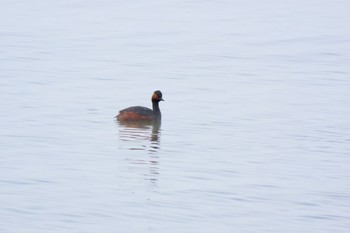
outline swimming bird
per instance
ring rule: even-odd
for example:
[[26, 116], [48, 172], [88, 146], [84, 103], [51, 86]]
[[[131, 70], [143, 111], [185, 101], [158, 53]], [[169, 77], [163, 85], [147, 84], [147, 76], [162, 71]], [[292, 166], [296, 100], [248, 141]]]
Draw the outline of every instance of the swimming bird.
[[152, 102], [152, 109], [146, 108], [148, 107], [136, 106], [130, 107], [119, 111], [119, 113], [116, 117], [118, 121], [122, 122], [133, 121], [160, 121], [161, 119], [161, 112], [159, 106], [159, 102], [165, 100], [163, 100], [161, 91], [158, 90], [153, 93], [151, 98]]

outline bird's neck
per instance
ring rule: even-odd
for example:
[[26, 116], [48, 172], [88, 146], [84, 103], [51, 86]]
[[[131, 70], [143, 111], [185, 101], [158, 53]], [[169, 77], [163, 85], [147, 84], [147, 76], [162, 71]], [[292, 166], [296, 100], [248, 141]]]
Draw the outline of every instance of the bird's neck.
[[159, 101], [152, 101], [153, 113], [153, 115], [157, 118], [161, 118], [161, 113], [159, 107]]

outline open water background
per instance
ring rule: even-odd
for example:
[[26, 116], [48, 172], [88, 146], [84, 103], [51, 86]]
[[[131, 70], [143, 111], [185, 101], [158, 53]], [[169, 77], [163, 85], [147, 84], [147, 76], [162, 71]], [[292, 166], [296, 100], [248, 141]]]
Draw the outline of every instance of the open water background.
[[[0, 233], [73, 232], [221, 232], [348, 233], [350, 227], [350, 2], [345, 0], [276, 1], [272, 0], [154, 1], [77, 0], [41, 1], [1, 0], [0, 8]], [[149, 126], [120, 125], [112, 119], [120, 109], [134, 105], [151, 106], [150, 98], [153, 90], [162, 90], [165, 101], [161, 103], [163, 120], [159, 130]]]

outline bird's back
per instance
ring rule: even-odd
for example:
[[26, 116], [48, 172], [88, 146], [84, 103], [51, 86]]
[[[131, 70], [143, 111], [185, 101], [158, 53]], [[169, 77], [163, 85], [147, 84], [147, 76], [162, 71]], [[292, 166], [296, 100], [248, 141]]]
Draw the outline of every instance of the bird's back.
[[121, 110], [117, 116], [117, 119], [120, 121], [139, 121], [152, 120], [153, 118], [153, 110], [145, 107], [139, 106], [135, 106], [131, 107]]

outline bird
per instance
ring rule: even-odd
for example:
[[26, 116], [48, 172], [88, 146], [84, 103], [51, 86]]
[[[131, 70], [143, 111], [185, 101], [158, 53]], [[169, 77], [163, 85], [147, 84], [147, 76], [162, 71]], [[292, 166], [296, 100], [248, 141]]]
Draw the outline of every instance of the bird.
[[158, 90], [154, 91], [151, 98], [152, 102], [152, 109], [146, 107], [138, 106], [129, 107], [119, 111], [119, 113], [116, 117], [116, 119], [120, 122], [141, 121], [160, 121], [161, 119], [161, 112], [159, 106], [159, 102], [164, 100], [162, 97], [162, 92]]

